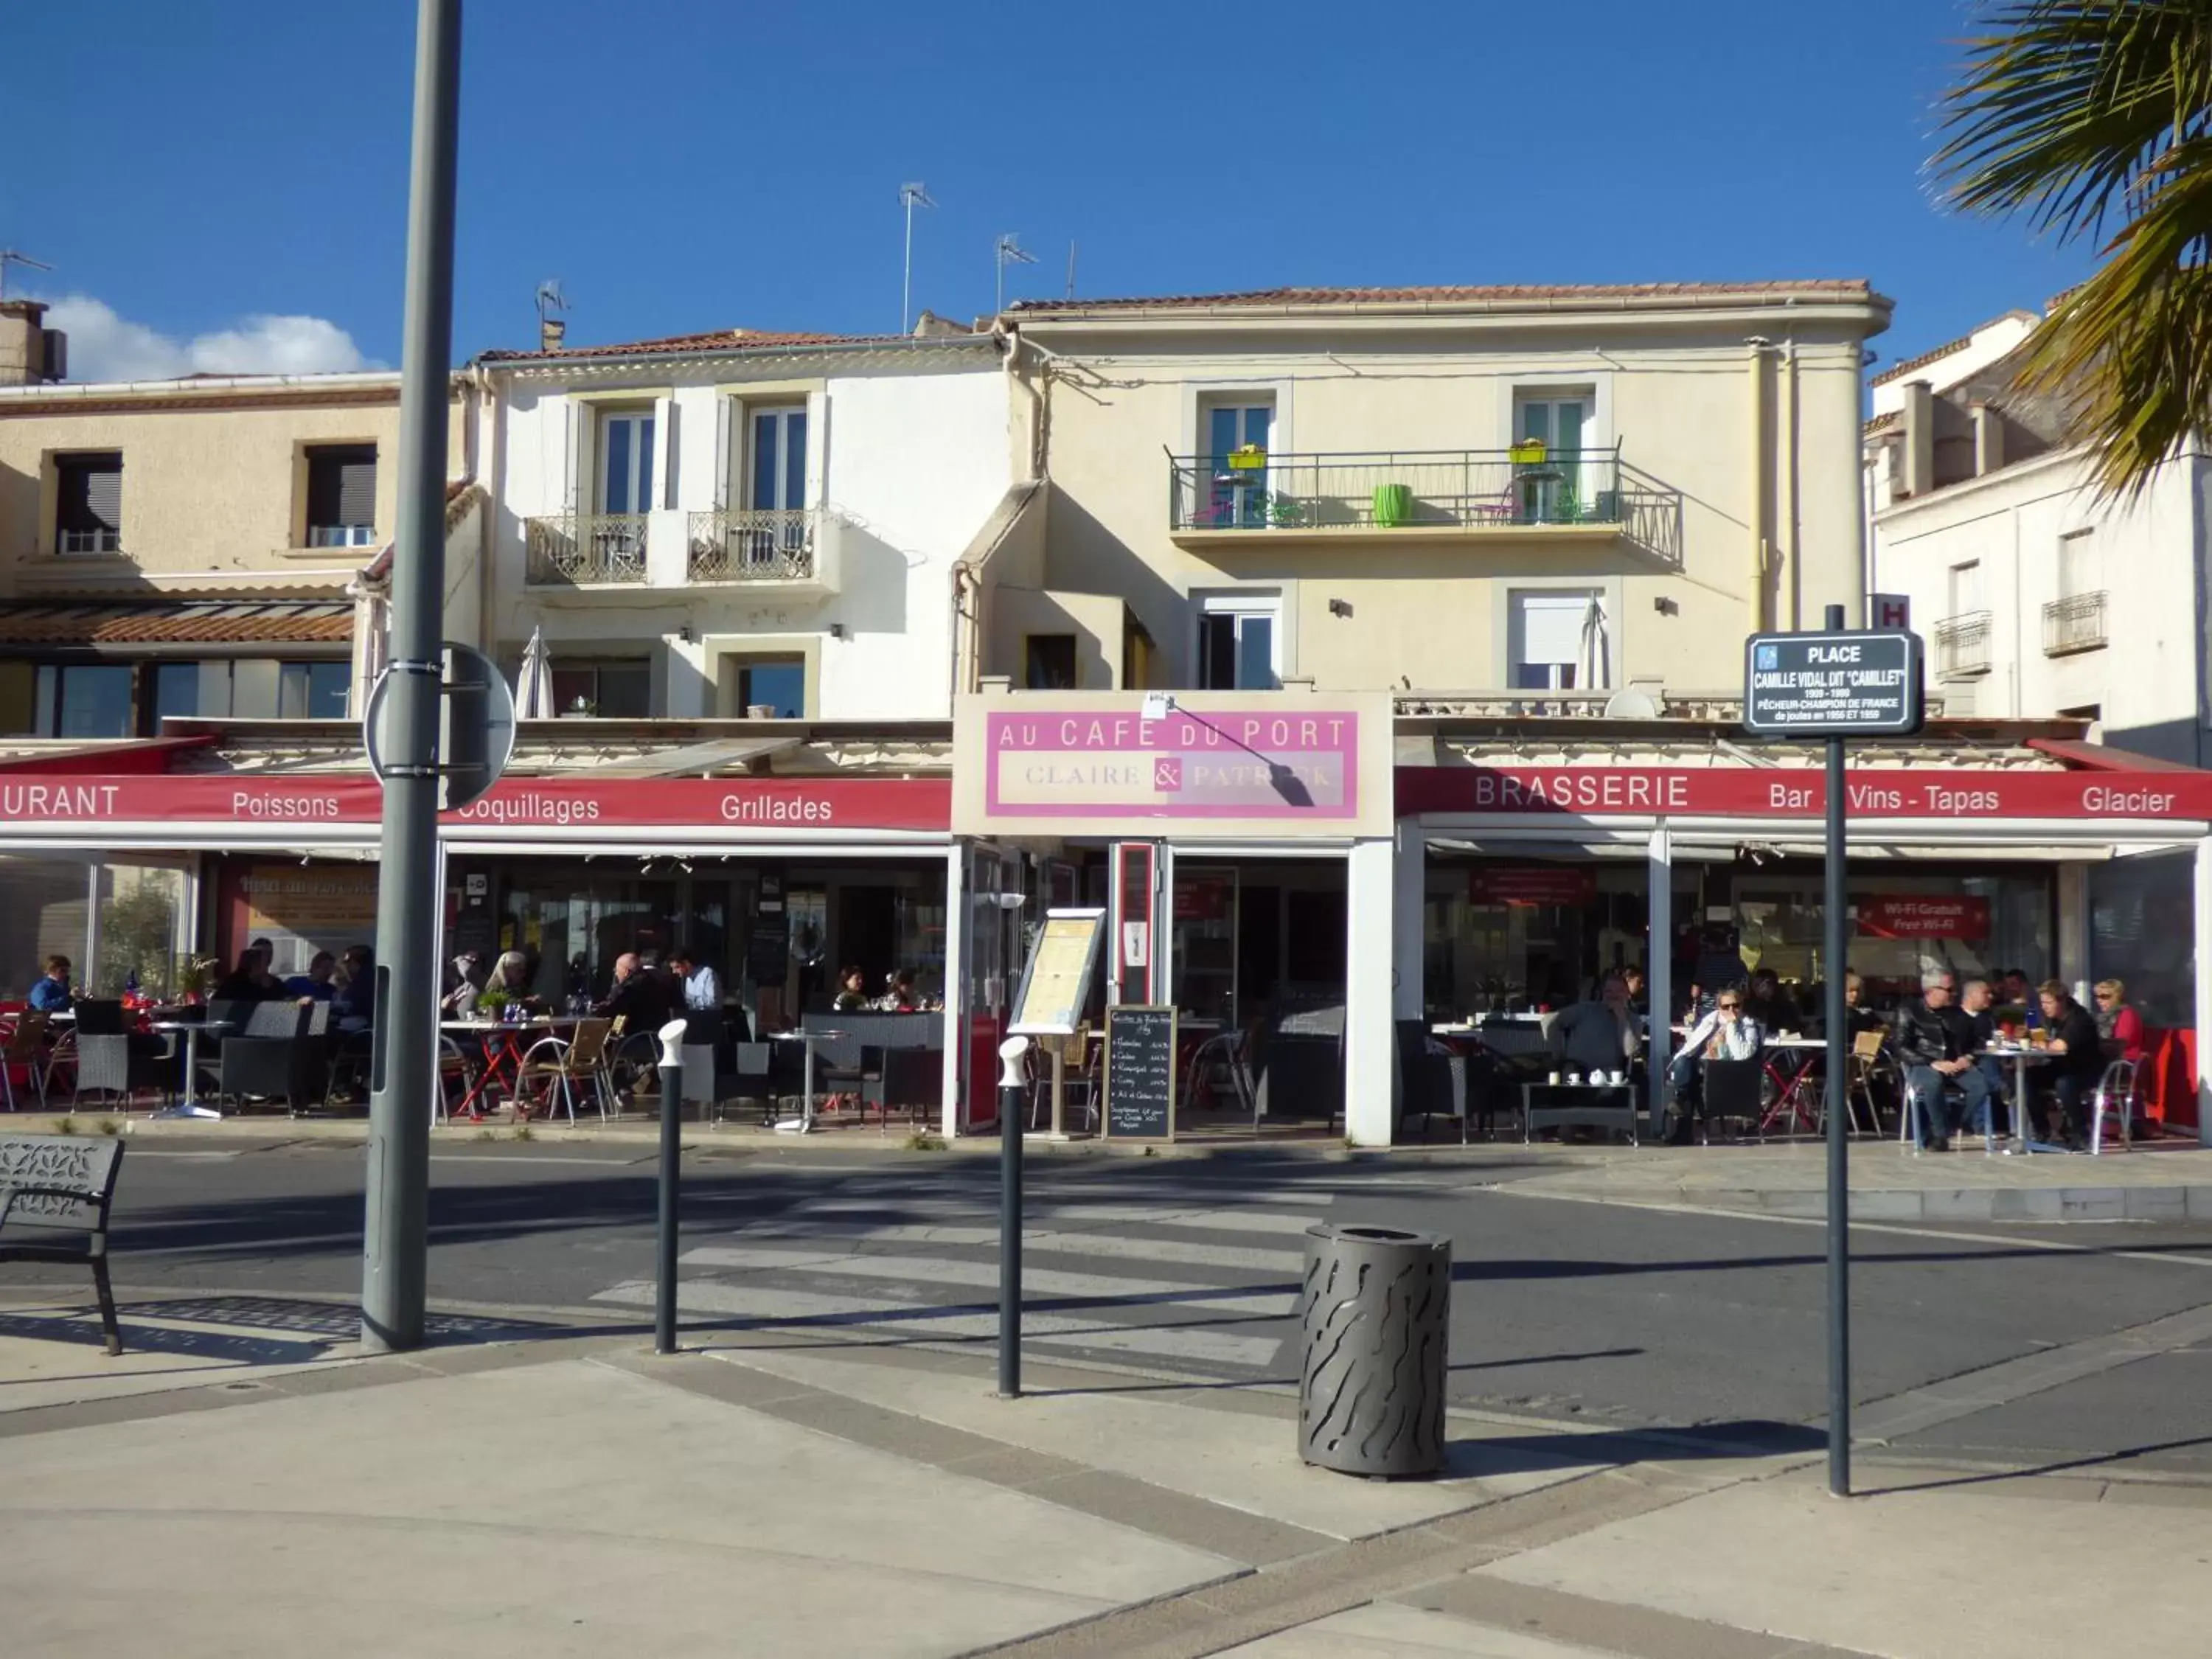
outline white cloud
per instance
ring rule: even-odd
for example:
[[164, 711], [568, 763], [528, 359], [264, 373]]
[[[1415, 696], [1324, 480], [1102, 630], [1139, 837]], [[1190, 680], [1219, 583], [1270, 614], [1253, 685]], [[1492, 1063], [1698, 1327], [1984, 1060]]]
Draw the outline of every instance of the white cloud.
[[249, 315], [234, 326], [182, 340], [120, 316], [105, 301], [74, 295], [51, 301], [44, 325], [67, 332], [70, 379], [81, 382], [167, 380], [194, 374], [301, 374], [379, 368], [383, 366], [365, 357], [346, 331], [325, 319], [302, 315]]

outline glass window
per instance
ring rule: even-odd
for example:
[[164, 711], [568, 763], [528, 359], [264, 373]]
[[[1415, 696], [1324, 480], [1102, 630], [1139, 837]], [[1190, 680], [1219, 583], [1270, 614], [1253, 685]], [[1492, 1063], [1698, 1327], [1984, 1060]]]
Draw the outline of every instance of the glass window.
[[1210, 404], [1205, 411], [1208, 448], [1205, 459], [1209, 492], [1205, 522], [1212, 526], [1255, 526], [1267, 521], [1267, 471], [1266, 467], [1235, 464], [1231, 459], [1238, 451], [1256, 449], [1264, 455], [1269, 448], [1273, 411], [1272, 403]]
[[1279, 688], [1281, 666], [1277, 626], [1278, 602], [1273, 595], [1216, 595], [1201, 600], [1196, 665], [1199, 690], [1273, 690]]
[[550, 671], [555, 708], [560, 715], [581, 714], [610, 719], [641, 719], [652, 716], [650, 664], [641, 662], [554, 663]]
[[755, 511], [796, 511], [805, 507], [806, 412], [804, 406], [756, 410], [751, 421], [752, 447], [750, 466], [750, 503]]
[[94, 958], [82, 981], [94, 994], [112, 998], [131, 988], [159, 998], [181, 989], [178, 982], [184, 963], [179, 951], [179, 926], [183, 909], [184, 874], [177, 868], [117, 862], [95, 866], [97, 909], [94, 931]]
[[805, 671], [803, 659], [793, 659], [786, 660], [759, 660], [744, 663], [738, 670], [738, 703], [741, 711], [763, 705], [771, 710], [770, 718], [790, 719], [805, 718]]
[[350, 673], [349, 665], [343, 662], [290, 662], [281, 665], [278, 717], [290, 719], [343, 719], [346, 717]]
[[374, 445], [318, 445], [307, 450], [307, 545], [316, 547], [366, 545], [374, 539], [376, 489], [376, 448]]
[[34, 700], [34, 726], [36, 735], [72, 738], [118, 738], [131, 735], [133, 672], [129, 665], [98, 664], [42, 665], [38, 667]]
[[1077, 684], [1075, 638], [1073, 634], [1031, 635], [1025, 637], [1025, 688], [1030, 690], [1073, 690]]
[[161, 718], [189, 718], [199, 714], [203, 665], [198, 662], [166, 662], [153, 666], [152, 710], [156, 732]]
[[601, 513], [611, 515], [641, 514], [650, 509], [653, 470], [654, 418], [650, 413], [622, 413], [607, 415], [601, 420]]
[[1509, 682], [1511, 690], [1536, 691], [1572, 690], [1600, 677], [1583, 673], [1585, 633], [1597, 594], [1592, 590], [1512, 593], [1508, 621]]

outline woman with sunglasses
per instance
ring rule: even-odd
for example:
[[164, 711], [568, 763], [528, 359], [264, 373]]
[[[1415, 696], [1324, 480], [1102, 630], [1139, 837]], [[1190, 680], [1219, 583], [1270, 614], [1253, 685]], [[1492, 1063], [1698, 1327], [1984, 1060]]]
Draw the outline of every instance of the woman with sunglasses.
[[2145, 1025], [2139, 1012], [2125, 1001], [2124, 981], [2109, 978], [2098, 981], [2094, 988], [2094, 1013], [2105, 1057], [2140, 1064], [2146, 1052]]

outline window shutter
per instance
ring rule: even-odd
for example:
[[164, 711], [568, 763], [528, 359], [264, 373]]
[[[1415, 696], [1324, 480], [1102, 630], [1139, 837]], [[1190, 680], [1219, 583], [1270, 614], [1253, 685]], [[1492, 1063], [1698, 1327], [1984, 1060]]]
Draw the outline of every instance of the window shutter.
[[714, 491], [712, 506], [717, 512], [726, 510], [730, 505], [730, 487], [732, 460], [732, 416], [735, 400], [728, 396], [716, 396], [716, 423], [714, 439]]
[[85, 471], [85, 502], [88, 516], [97, 526], [120, 532], [121, 467], [120, 457], [87, 465]]
[[346, 459], [337, 465], [337, 523], [349, 526], [373, 526], [375, 522], [376, 482], [377, 462], [374, 449], [368, 450], [365, 455]]
[[584, 484], [590, 467], [588, 431], [585, 423], [589, 415], [588, 406], [571, 396], [567, 402], [562, 465], [564, 511], [573, 515], [583, 510], [582, 503], [588, 496]]
[[829, 422], [826, 392], [810, 393], [806, 400], [806, 445], [804, 506], [811, 509], [823, 506], [826, 501], [826, 453]]
[[653, 407], [653, 427], [657, 441], [653, 454], [646, 507], [672, 509], [677, 505], [679, 467], [678, 457], [678, 415], [673, 396], [655, 398]]

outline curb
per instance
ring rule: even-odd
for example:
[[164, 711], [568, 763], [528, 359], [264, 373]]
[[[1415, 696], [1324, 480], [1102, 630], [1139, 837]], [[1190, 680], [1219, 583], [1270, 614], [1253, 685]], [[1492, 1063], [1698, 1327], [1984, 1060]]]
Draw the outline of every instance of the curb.
[[[1872, 1223], [2053, 1222], [2212, 1220], [2212, 1183], [2130, 1187], [2100, 1186], [1958, 1189], [1853, 1189], [1848, 1212], [1853, 1221]], [[1530, 1185], [1505, 1189], [1520, 1194], [1600, 1204], [1824, 1220], [1828, 1213], [1825, 1190], [1733, 1188], [1617, 1190], [1601, 1192]]]

